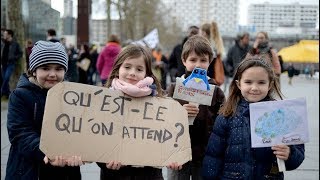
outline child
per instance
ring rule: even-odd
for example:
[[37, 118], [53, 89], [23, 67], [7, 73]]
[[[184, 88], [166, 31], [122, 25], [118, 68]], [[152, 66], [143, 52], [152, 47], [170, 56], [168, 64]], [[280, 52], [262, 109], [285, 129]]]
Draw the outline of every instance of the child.
[[283, 179], [283, 173], [278, 171], [277, 158], [284, 160], [287, 170], [292, 170], [297, 168], [304, 161], [304, 145], [278, 145], [266, 148], [251, 148], [249, 103], [275, 100], [273, 96], [276, 93], [282, 100], [282, 94], [276, 80], [276, 76], [271, 66], [261, 59], [249, 59], [241, 62], [238, 67], [229, 88], [229, 96], [226, 102], [219, 111], [220, 115], [216, 119], [211, 137], [210, 137], [205, 157], [203, 163], [203, 173], [204, 179]]
[[[11, 145], [8, 159], [5, 180], [18, 179], [23, 179], [27, 180], [32, 179], [72, 179], [76, 180], [81, 178], [80, 170], [79, 166], [83, 164], [80, 157], [74, 157], [66, 159], [60, 156], [50, 160], [41, 152], [39, 148], [43, 117], [47, 93], [50, 88], [63, 80], [65, 73], [68, 67], [67, 64], [68, 59], [64, 48], [60, 43], [56, 43], [43, 41], [38, 41], [32, 49], [30, 56], [28, 75], [26, 74], [21, 75], [17, 87], [10, 96], [8, 104], [8, 109], [7, 128]], [[78, 166], [76, 167], [68, 167], [70, 166]]]
[[[218, 114], [218, 111], [221, 105], [225, 100], [225, 96], [222, 90], [217, 86], [215, 86], [213, 97], [211, 102], [211, 106], [203, 105], [199, 105], [199, 109], [197, 106], [190, 104], [186, 101], [179, 100], [180, 104], [184, 106], [188, 112], [188, 117], [195, 117], [194, 124], [189, 126], [189, 130], [191, 141], [192, 157], [192, 161], [189, 162], [182, 166], [182, 170], [176, 171], [168, 170], [168, 180], [181, 179], [190, 180], [190, 174], [192, 177], [192, 179], [201, 179], [201, 172], [202, 162], [207, 144], [212, 128], [215, 119]], [[194, 35], [187, 40], [183, 47], [182, 54], [182, 61], [184, 65], [187, 73], [181, 76], [184, 79], [188, 77], [192, 72], [193, 69], [197, 67], [207, 70], [215, 55], [213, 53], [212, 48], [209, 41], [204, 37], [200, 35]], [[168, 90], [168, 96], [172, 97], [175, 88], [175, 84], [172, 84]], [[215, 81], [209, 78], [209, 83], [215, 85]]]
[[[152, 56], [151, 52], [143, 47], [138, 45], [129, 45], [123, 49], [117, 57], [107, 81], [106, 87], [118, 90], [120, 90], [128, 95], [135, 97], [142, 97], [152, 95], [162, 96], [162, 91], [160, 83], [156, 78], [152, 72], [151, 68]], [[97, 163], [101, 169], [100, 178], [102, 180], [112, 179], [113, 180], [137, 180], [135, 179], [148, 180], [150, 179], [155, 180], [162, 180], [162, 169], [151, 167], [144, 167], [122, 166], [121, 162], [111, 161], [106, 164], [104, 163]], [[174, 169], [178, 169], [182, 167], [177, 164], [178, 163], [173, 163], [168, 166]]]

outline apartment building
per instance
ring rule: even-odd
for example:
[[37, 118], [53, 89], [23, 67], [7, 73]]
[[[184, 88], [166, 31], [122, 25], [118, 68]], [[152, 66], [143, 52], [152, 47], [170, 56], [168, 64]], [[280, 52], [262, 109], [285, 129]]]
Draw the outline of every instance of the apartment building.
[[319, 19], [319, 5], [303, 5], [298, 3], [288, 4], [276, 4], [264, 3], [262, 4], [253, 4], [249, 5], [248, 12], [248, 21], [249, 25], [255, 26], [256, 31], [266, 31], [271, 33], [280, 34], [291, 34], [314, 33], [318, 33], [318, 30], [315, 29], [320, 27], [318, 23]]
[[161, 0], [166, 6], [169, 9], [168, 14], [164, 15], [167, 18], [171, 18], [181, 27], [183, 31], [186, 31], [190, 25], [195, 25], [200, 26], [204, 23], [215, 21], [218, 23], [219, 29], [221, 34], [232, 34], [237, 31], [237, 27], [239, 20], [239, 6], [240, 0], [187, 0], [183, 1], [179, 0]]

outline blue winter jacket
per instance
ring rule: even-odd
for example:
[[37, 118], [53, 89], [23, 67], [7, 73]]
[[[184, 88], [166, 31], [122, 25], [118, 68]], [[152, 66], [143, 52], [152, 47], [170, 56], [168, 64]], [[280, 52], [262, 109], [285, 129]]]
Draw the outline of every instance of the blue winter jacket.
[[[207, 149], [203, 164], [203, 168], [202, 172], [204, 179], [212, 180], [217, 179], [223, 180], [228, 179], [255, 180], [256, 179], [283, 179], [283, 173], [278, 171], [278, 169], [276, 157], [270, 147], [266, 148], [251, 148], [251, 144], [249, 110], [249, 103], [242, 99], [239, 103], [236, 111], [236, 115], [228, 118], [220, 115], [217, 118], [213, 128], [213, 131], [209, 140]], [[291, 170], [298, 168], [304, 159], [304, 144], [300, 145], [294, 145], [290, 146], [290, 154], [288, 160], [285, 161], [286, 169]]]
[[45, 156], [39, 148], [41, 131], [42, 124], [47, 93], [47, 90], [43, 89], [29, 81], [25, 74], [20, 77], [20, 78], [16, 89], [10, 94], [8, 106], [7, 126], [9, 138], [11, 144], [7, 166], [5, 180], [27, 180], [50, 179], [72, 179], [76, 180], [81, 179], [80, 168], [78, 167], [54, 167], [50, 165], [45, 165], [43, 161]]

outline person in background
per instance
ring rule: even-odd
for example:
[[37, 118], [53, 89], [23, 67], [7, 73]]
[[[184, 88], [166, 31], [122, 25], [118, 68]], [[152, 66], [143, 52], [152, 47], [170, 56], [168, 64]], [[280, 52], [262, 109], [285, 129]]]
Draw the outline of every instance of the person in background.
[[154, 73], [158, 79], [159, 81], [160, 79], [161, 85], [163, 90], [166, 90], [167, 86], [166, 75], [167, 77], [168, 62], [167, 58], [162, 54], [162, 51], [160, 47], [156, 47], [152, 52], [153, 58], [154, 60], [152, 64], [153, 65], [153, 69]]
[[60, 42], [56, 37], [56, 33], [55, 29], [48, 29], [47, 32], [47, 41], [56, 42]]
[[29, 40], [26, 40], [25, 49], [26, 65], [26, 72], [28, 71], [29, 67], [29, 57], [31, 53], [33, 47], [33, 43], [31, 39], [27, 39]]
[[99, 54], [97, 51], [97, 47], [96, 45], [92, 45], [90, 49], [91, 62], [88, 70], [88, 84], [92, 85], [96, 85], [97, 81], [97, 76], [98, 78], [97, 72], [96, 65]]
[[121, 49], [120, 42], [120, 40], [118, 36], [114, 34], [111, 34], [108, 39], [108, 41], [106, 45], [102, 51], [100, 53], [97, 60], [96, 67], [101, 79], [102, 86], [104, 86], [106, 83], [112, 68], [114, 62]]
[[208, 68], [208, 76], [214, 79], [215, 83], [219, 86], [224, 83], [225, 74], [224, 73], [224, 68], [222, 60], [223, 55], [224, 51], [224, 47], [222, 38], [220, 35], [217, 23], [214, 20], [211, 24], [207, 23], [203, 24], [200, 29], [200, 34], [205, 37], [210, 41], [212, 47], [215, 52], [216, 56]]
[[247, 59], [250, 58], [256, 58], [264, 60], [272, 66], [277, 78], [277, 83], [281, 84], [280, 83], [281, 67], [277, 52], [273, 49], [271, 45], [270, 45], [268, 33], [263, 31], [261, 31], [257, 33], [253, 47], [247, 54], [245, 58]]
[[231, 78], [232, 77], [236, 68], [237, 68], [240, 62], [244, 59], [246, 55], [252, 47], [249, 44], [249, 40], [250, 36], [248, 32], [240, 32], [242, 33], [238, 33], [236, 38], [235, 43], [228, 51], [227, 56], [225, 61], [226, 61], [227, 68], [225, 69], [228, 69], [228, 75], [229, 73]]
[[[189, 124], [189, 131], [191, 142], [192, 156], [192, 160], [183, 165], [181, 170], [172, 170], [168, 169], [168, 180], [190, 180], [190, 175], [193, 180], [197, 180], [201, 179], [202, 162], [207, 144], [215, 119], [218, 114], [219, 109], [222, 104], [225, 100], [225, 96], [222, 90], [218, 86], [214, 86], [214, 92], [212, 96], [211, 105], [201, 105], [197, 106], [186, 101], [181, 100], [177, 100], [182, 106], [186, 108], [189, 117], [195, 117], [193, 125]], [[185, 67], [186, 74], [182, 75], [181, 78], [185, 79], [190, 76], [194, 68], [198, 68], [207, 69], [212, 61], [215, 55], [212, 49], [210, 42], [204, 37], [200, 35], [194, 35], [187, 40], [183, 47], [182, 54], [182, 61]], [[176, 88], [176, 84], [172, 83], [168, 90], [168, 96], [173, 98], [174, 89]], [[215, 82], [212, 78], [208, 78], [209, 80], [209, 84], [213, 84], [213, 86]]]
[[63, 45], [67, 52], [66, 38], [65, 37], [61, 37], [60, 39], [60, 43]]
[[187, 40], [190, 37], [199, 33], [199, 27], [195, 26], [190, 26], [188, 29], [187, 36], [183, 39], [182, 43], [179, 44], [175, 46], [170, 56], [168, 61], [169, 65], [170, 76], [171, 78], [171, 82], [175, 82], [175, 78], [178, 77], [183, 76], [181, 75], [185, 74], [185, 68], [182, 62], [181, 57], [182, 49], [184, 44]]
[[[138, 97], [153, 96], [162, 97], [163, 95], [160, 82], [155, 76], [152, 71], [151, 67], [152, 59], [152, 54], [150, 50], [142, 46], [138, 45], [128, 45], [123, 49], [117, 57], [113, 66], [107, 82], [106, 87], [111, 89], [120, 90], [124, 93], [130, 96], [140, 98]], [[119, 162], [115, 161], [111, 161], [106, 163], [97, 163], [101, 169], [100, 180], [110, 180], [108, 179], [117, 180], [163, 180], [162, 169], [147, 166], [143, 167], [126, 166]], [[182, 167], [176, 163], [172, 163], [167, 166], [173, 169], [178, 169]]]
[[66, 80], [72, 82], [77, 82], [79, 81], [79, 77], [78, 68], [76, 64], [78, 59], [78, 51], [73, 44], [70, 44], [68, 50], [67, 48], [68, 60], [68, 69], [65, 76]]
[[221, 108], [218, 116], [214, 125], [212, 133], [209, 140], [203, 163], [202, 175], [204, 180], [221, 179], [283, 179], [283, 173], [278, 171], [277, 158], [285, 161], [286, 170], [292, 170], [298, 168], [304, 160], [304, 144], [298, 145], [275, 145], [271, 147], [255, 148], [251, 147], [250, 111], [249, 107], [250, 103], [269, 101], [275, 101], [275, 96], [279, 96], [282, 100], [282, 94], [278, 85], [276, 77], [270, 65], [262, 59], [246, 59], [241, 62], [237, 68], [229, 89], [229, 95], [226, 101]]
[[1, 73], [2, 77], [1, 94], [1, 98], [8, 99], [9, 96], [11, 92], [10, 91], [9, 82], [12, 75], [20, 58], [21, 58], [23, 53], [21, 49], [19, 44], [14, 40], [14, 32], [9, 29], [5, 29], [4, 32], [3, 36], [3, 40], [1, 43]]
[[[86, 59], [90, 60], [90, 64], [92, 63], [88, 45], [86, 44], [82, 44], [80, 47], [79, 57], [77, 61], [80, 63], [82, 63], [81, 61], [85, 59]], [[79, 83], [88, 84], [88, 78], [87, 71], [89, 70], [85, 70], [79, 67], [78, 66], [78, 71], [79, 77], [78, 81]]]
[[57, 156], [54, 158], [50, 159], [39, 149], [43, 118], [48, 90], [58, 83], [63, 81], [65, 73], [68, 68], [67, 64], [68, 58], [64, 48], [60, 43], [54, 43], [47, 41], [38, 41], [35, 44], [30, 55], [28, 73], [21, 75], [16, 89], [11, 93], [8, 104], [7, 128], [9, 140], [11, 144], [6, 169], [6, 175], [5, 180], [57, 180], [81, 180], [80, 167], [83, 163], [80, 156], [67, 157]]
[[293, 77], [294, 76], [296, 71], [297, 71], [294, 67], [292, 63], [289, 63], [289, 64], [287, 68], [288, 76], [289, 79], [288, 84], [291, 85], [292, 85], [292, 81]]
[[284, 66], [283, 62], [284, 64], [283, 59], [281, 55], [278, 55], [278, 57], [281, 69], [281, 73], [285, 72], [286, 70], [284, 67]]

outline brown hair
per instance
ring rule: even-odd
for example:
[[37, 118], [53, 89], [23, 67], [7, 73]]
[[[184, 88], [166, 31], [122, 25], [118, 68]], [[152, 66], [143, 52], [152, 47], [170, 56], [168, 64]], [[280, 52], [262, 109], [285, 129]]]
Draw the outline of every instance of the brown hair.
[[188, 39], [183, 46], [182, 54], [181, 57], [182, 61], [186, 61], [186, 60], [191, 52], [193, 51], [198, 55], [200, 56], [209, 55], [209, 62], [211, 63], [213, 59], [213, 51], [209, 41], [204, 37], [200, 35], [194, 35], [189, 38]]
[[259, 34], [263, 34], [264, 35], [266, 40], [268, 41], [269, 39], [268, 33], [264, 31], [261, 31], [256, 34], [258, 35]]
[[283, 99], [283, 95], [281, 92], [279, 84], [277, 80], [275, 79], [277, 78], [271, 66], [267, 64], [264, 60], [258, 59], [244, 59], [239, 65], [236, 70], [235, 74], [232, 81], [231, 82], [229, 88], [229, 94], [227, 100], [219, 110], [219, 114], [223, 114], [222, 115], [227, 117], [235, 115], [236, 111], [236, 109], [241, 98], [242, 97], [241, 92], [236, 83], [236, 81], [240, 81], [242, 76], [243, 72], [252, 67], [261, 67], [265, 69], [267, 71], [270, 83], [270, 85], [269, 83], [270, 89], [267, 95], [268, 98], [273, 99], [274, 99], [274, 94], [275, 94], [281, 98], [279, 99]]
[[111, 34], [108, 39], [108, 42], [114, 42], [120, 44], [120, 40], [118, 36], [114, 34]]
[[146, 76], [152, 77], [157, 87], [157, 96], [162, 96], [163, 94], [159, 80], [157, 79], [153, 73], [151, 68], [152, 58], [152, 54], [150, 50], [140, 45], [136, 45], [132, 44], [127, 46], [119, 53], [119, 54], [116, 59], [111, 72], [107, 81], [106, 87], [110, 87], [111, 83], [114, 78], [119, 78], [119, 70], [121, 65], [123, 64], [126, 59], [131, 58], [137, 58], [142, 56], [145, 62], [146, 70]]

